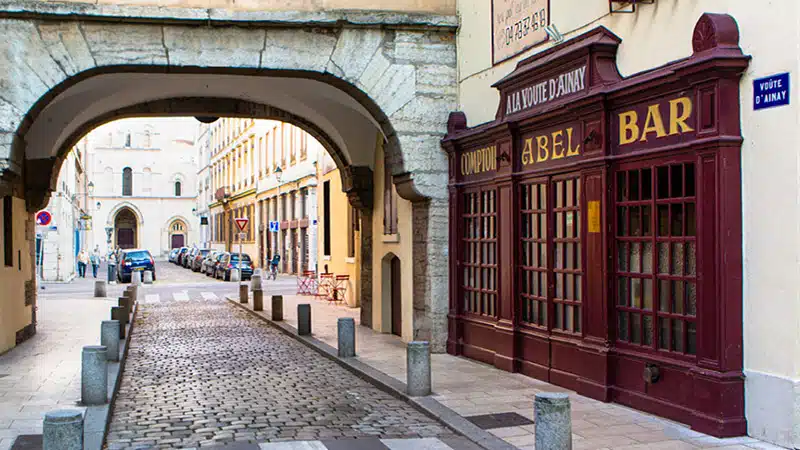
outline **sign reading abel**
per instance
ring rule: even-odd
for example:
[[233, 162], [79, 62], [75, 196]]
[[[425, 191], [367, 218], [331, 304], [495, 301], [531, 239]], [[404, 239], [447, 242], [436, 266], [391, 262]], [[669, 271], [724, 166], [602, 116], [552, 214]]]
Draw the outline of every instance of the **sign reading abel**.
[[580, 67], [536, 83], [515, 91], [511, 91], [507, 96], [506, 101], [506, 116], [527, 110], [535, 106], [543, 105], [569, 95], [581, 92], [586, 89], [585, 81], [586, 65]]
[[492, 7], [493, 17], [492, 21], [493, 29], [493, 63], [496, 64], [532, 46], [547, 40], [547, 34], [544, 28], [549, 25], [549, 0], [492, 0]]
[[527, 166], [572, 157], [579, 156], [581, 147], [580, 143], [581, 139], [577, 136], [575, 131], [576, 127], [572, 126], [547, 132], [538, 133], [532, 137], [528, 137], [523, 139], [524, 146], [521, 154], [521, 162], [523, 166]]
[[475, 150], [464, 152], [461, 157], [461, 175], [464, 176], [473, 175], [496, 170], [497, 168], [497, 151], [495, 145]]

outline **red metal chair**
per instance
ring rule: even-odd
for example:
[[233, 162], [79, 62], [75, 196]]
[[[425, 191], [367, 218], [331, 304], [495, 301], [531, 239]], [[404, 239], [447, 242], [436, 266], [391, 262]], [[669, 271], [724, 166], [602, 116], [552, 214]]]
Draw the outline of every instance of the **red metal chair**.
[[327, 298], [330, 296], [330, 292], [335, 282], [333, 273], [324, 273], [320, 274], [315, 295], [320, 298]]
[[336, 304], [344, 302], [347, 289], [349, 282], [349, 275], [336, 275], [329, 291], [328, 302]]
[[304, 271], [300, 276], [299, 274], [297, 278], [298, 288], [298, 295], [314, 295], [318, 290], [318, 284], [315, 271]]

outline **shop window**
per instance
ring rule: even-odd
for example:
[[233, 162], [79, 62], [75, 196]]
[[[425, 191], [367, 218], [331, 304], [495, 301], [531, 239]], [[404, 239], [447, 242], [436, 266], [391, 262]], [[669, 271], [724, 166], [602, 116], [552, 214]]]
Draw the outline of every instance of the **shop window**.
[[467, 313], [489, 316], [497, 316], [497, 238], [496, 191], [492, 189], [464, 193], [462, 197], [463, 204], [462, 225], [462, 274], [463, 310]]
[[522, 320], [530, 324], [547, 328], [548, 267], [547, 234], [547, 185], [542, 183], [525, 184], [520, 187], [521, 215], [521, 224], [520, 283], [522, 311]]
[[696, 272], [696, 216], [695, 167], [693, 163], [686, 163], [642, 168], [620, 172], [616, 176], [616, 304], [617, 340], [640, 346], [659, 350], [692, 355], [696, 354], [697, 277]]
[[554, 228], [552, 269], [554, 280], [552, 328], [573, 333], [581, 333], [581, 316], [582, 286], [580, 223], [580, 179], [576, 177], [552, 182], [553, 202], [552, 216]]

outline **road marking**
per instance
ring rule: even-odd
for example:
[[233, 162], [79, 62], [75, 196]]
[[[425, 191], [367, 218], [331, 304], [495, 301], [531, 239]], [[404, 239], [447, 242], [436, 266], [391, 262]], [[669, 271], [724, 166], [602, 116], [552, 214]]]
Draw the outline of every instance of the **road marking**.
[[143, 303], [156, 303], [160, 302], [160, 298], [158, 294], [149, 294], [145, 296], [145, 302]]
[[179, 292], [175, 292], [173, 293], [173, 297], [175, 301], [189, 301], [189, 297], [187, 291], [183, 291]]
[[201, 295], [202, 296], [204, 300], [213, 300], [218, 299], [218, 297], [215, 293], [209, 292], [202, 292]]

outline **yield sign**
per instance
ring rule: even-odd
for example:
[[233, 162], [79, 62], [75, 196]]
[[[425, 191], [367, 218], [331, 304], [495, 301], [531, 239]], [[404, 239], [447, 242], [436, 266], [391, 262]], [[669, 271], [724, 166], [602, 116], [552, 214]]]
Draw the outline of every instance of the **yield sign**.
[[249, 219], [245, 217], [241, 217], [243, 218], [235, 218], [234, 220], [236, 224], [240, 231], [243, 231], [247, 225], [249, 221]]

